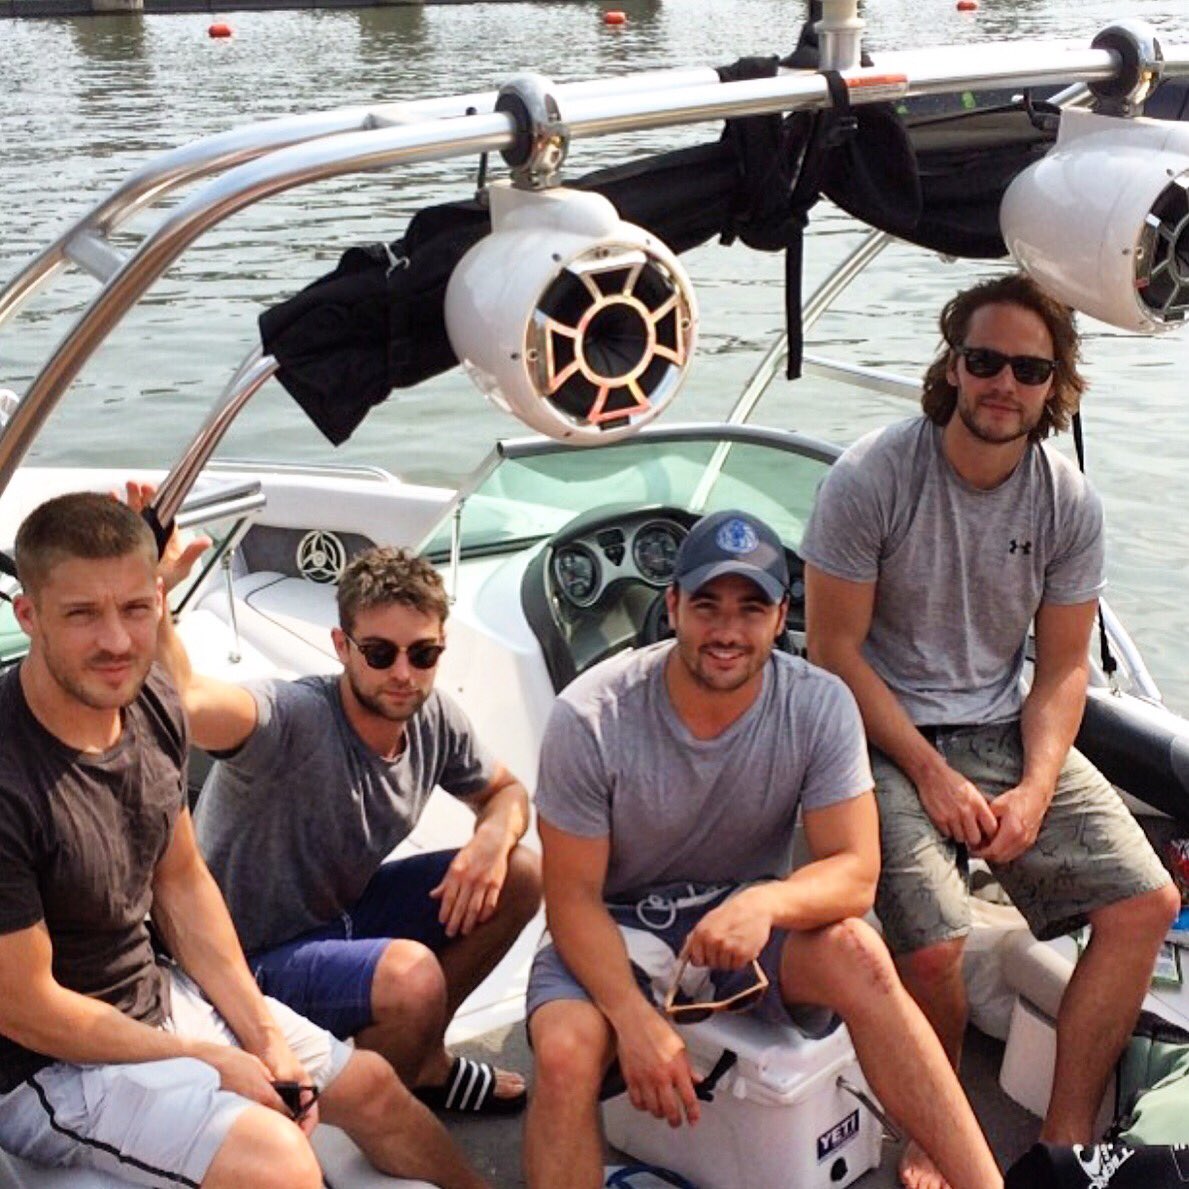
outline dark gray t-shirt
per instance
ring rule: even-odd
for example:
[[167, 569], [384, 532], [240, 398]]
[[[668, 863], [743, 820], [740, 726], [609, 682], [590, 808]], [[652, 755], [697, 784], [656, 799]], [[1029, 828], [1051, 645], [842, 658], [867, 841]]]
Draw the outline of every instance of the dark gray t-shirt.
[[257, 703], [258, 725], [238, 751], [221, 757], [209, 773], [195, 813], [200, 848], [223, 891], [246, 953], [272, 947], [334, 919], [357, 901], [380, 864], [414, 828], [435, 786], [463, 799], [481, 792], [494, 776], [495, 760], [479, 743], [464, 712], [436, 689], [406, 725], [406, 747], [395, 761], [378, 756], [354, 731], [343, 712], [337, 676], [312, 676], [293, 681], [269, 681], [249, 687]]
[[[0, 676], [0, 934], [17, 932], [44, 921], [53, 949], [53, 976], [63, 988], [104, 1001], [136, 1021], [159, 1026], [168, 1012], [168, 987], [155, 961], [145, 920], [152, 904], [152, 876], [171, 840], [177, 818], [185, 803], [186, 730], [176, 690], [155, 668], [135, 701], [125, 709], [120, 740], [104, 754], [82, 753], [66, 745], [43, 727], [27, 706], [16, 665]], [[0, 1094], [51, 1062], [0, 1035]]]
[[782, 877], [791, 872], [795, 817], [800, 802], [810, 811], [843, 802], [873, 787], [859, 712], [850, 691], [839, 679], [797, 658], [775, 652], [765, 668], [762, 691], [750, 708], [719, 736], [705, 741], [695, 738], [676, 714], [665, 686], [664, 667], [673, 644], [665, 642], [611, 658], [575, 680], [557, 699], [545, 731], [535, 803], [541, 819], [568, 833], [591, 838], [611, 837], [611, 854], [603, 893], [607, 900], [636, 898], [657, 885], [681, 881], [720, 882]]
[[1043, 444], [1030, 446], [1009, 479], [989, 491], [969, 486], [942, 455], [940, 428], [922, 415], [864, 436], [843, 453], [822, 483], [800, 550], [802, 558], [831, 575], [858, 583], [878, 582], [871, 629], [864, 647], [865, 656], [918, 725], [987, 724], [1015, 718], [1021, 707], [1020, 683], [1028, 628], [1041, 602], [1071, 605], [1093, 601], [1105, 586], [1103, 517], [1100, 500], [1070, 461]]

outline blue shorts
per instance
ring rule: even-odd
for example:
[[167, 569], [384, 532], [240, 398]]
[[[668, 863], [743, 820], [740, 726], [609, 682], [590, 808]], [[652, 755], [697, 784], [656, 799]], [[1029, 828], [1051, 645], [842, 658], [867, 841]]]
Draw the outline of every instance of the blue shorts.
[[428, 895], [442, 880], [457, 849], [419, 854], [381, 865], [356, 904], [340, 918], [271, 949], [250, 954], [247, 960], [263, 993], [282, 1002], [342, 1040], [373, 1024], [371, 989], [376, 967], [392, 939], [415, 940], [437, 954], [451, 941], [438, 917], [441, 903]]

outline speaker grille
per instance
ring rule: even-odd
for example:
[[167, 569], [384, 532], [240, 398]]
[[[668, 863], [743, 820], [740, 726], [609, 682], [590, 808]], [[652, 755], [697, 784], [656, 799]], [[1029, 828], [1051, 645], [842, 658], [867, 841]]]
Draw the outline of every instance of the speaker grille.
[[677, 390], [689, 359], [694, 324], [692, 297], [683, 278], [645, 248], [601, 244], [575, 257], [541, 295], [527, 329], [526, 358], [537, 394], [577, 425], [615, 429], [665, 404]]
[[1165, 188], [1154, 204], [1146, 219], [1137, 256], [1136, 285], [1139, 299], [1158, 320], [1167, 323], [1183, 321], [1189, 308], [1189, 173], [1183, 173]]

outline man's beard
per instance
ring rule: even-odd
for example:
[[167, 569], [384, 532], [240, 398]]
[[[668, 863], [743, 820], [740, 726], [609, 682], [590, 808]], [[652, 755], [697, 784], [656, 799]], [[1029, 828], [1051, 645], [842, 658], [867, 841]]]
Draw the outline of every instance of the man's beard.
[[707, 668], [703, 669], [701, 649], [687, 649], [678, 640], [677, 649], [678, 656], [684, 668], [695, 683], [705, 690], [718, 693], [730, 693], [747, 685], [763, 667], [767, 656], [757, 663], [754, 651], [745, 652], [740, 658], [740, 665], [735, 674], [711, 674]]
[[348, 679], [353, 693], [358, 703], [371, 713], [388, 721], [395, 722], [406, 722], [417, 713], [428, 697], [428, 692], [415, 688], [411, 689], [412, 699], [399, 712], [385, 705], [379, 696], [366, 693], [358, 685], [353, 674], [348, 672]]
[[51, 650], [44, 650], [43, 657], [47, 671], [62, 690], [72, 698], [90, 709], [103, 710], [122, 709], [132, 704], [140, 694], [151, 666], [151, 660], [137, 661], [136, 657], [119, 657], [103, 653], [88, 658], [81, 672], [85, 675], [88, 665], [110, 663], [129, 663], [131, 667], [130, 676], [131, 685], [122, 695], [108, 687], [97, 693], [88, 688], [83, 677], [60, 665]]
[[1019, 426], [1014, 430], [1007, 430], [997, 433], [988, 430], [977, 422], [977, 403], [963, 401], [960, 397], [957, 403], [957, 412], [963, 424], [974, 437], [988, 444], [1007, 444], [1029, 436], [1039, 422], [1039, 415], [1029, 423], [1025, 415], [1021, 411]]

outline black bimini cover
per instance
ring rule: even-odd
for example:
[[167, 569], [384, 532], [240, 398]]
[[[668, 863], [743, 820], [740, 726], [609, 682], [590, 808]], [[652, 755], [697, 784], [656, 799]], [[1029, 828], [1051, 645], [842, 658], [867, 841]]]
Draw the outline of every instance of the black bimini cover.
[[[888, 104], [849, 108], [844, 85], [827, 71], [836, 106], [823, 112], [729, 120], [720, 140], [595, 172], [570, 184], [606, 195], [626, 221], [640, 224], [680, 253], [716, 237], [762, 250], [785, 250], [791, 375], [800, 367], [800, 245], [809, 210], [822, 194], [861, 221], [931, 249], [962, 257], [993, 258], [1006, 254], [997, 226], [1001, 194], [1015, 174], [1046, 151], [1055, 136], [1055, 121], [1020, 103], [974, 112], [895, 110]], [[369, 409], [398, 387], [410, 387], [455, 365], [442, 314], [449, 274], [466, 251], [491, 229], [484, 203], [474, 200], [430, 206], [415, 215], [402, 239], [347, 250], [334, 271], [259, 317], [263, 348], [280, 362], [278, 378], [319, 429], [336, 445], [350, 437]], [[719, 73], [726, 79], [771, 76], [780, 65], [775, 58], [744, 59]], [[813, 66], [816, 48], [806, 36], [788, 63]]]

